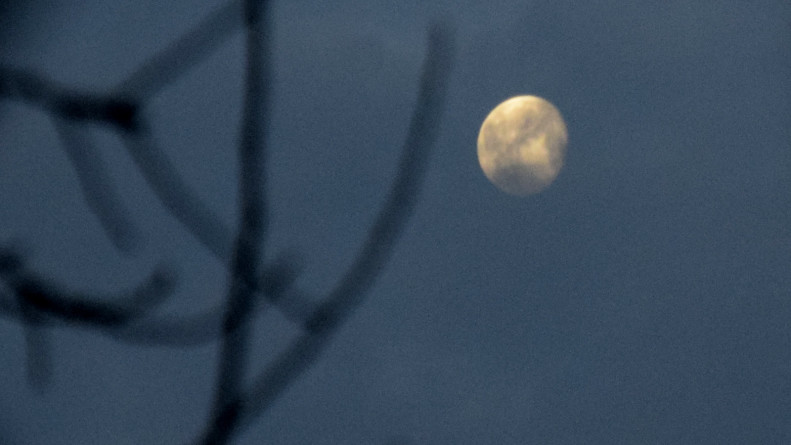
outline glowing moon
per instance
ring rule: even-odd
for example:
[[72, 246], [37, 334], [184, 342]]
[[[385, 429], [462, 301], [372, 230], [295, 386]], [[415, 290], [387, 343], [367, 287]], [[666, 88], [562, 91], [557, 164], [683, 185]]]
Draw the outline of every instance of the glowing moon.
[[563, 166], [568, 138], [566, 126], [560, 113], [550, 102], [535, 96], [517, 96], [504, 101], [492, 110], [482, 124], [477, 141], [477, 152], [480, 165], [487, 178], [497, 187], [510, 194], [524, 196], [540, 192], [552, 183]]

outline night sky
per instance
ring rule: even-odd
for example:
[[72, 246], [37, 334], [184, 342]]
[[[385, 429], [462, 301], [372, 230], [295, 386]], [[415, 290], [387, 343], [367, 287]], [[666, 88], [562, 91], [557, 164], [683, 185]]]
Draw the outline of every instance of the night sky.
[[[454, 1], [274, 1], [272, 116], [269, 127], [268, 193], [272, 218], [266, 242], [267, 259], [291, 254], [303, 267], [295, 286], [309, 296], [328, 291], [354, 259], [394, 177], [417, 93], [430, 20], [440, 17], [455, 27], [456, 53], [439, 134], [416, 209], [366, 302], [341, 329], [316, 365], [235, 439], [237, 444], [791, 444], [791, 7], [781, 1]], [[224, 299], [229, 273], [159, 203], [127, 154], [114, 128], [88, 125], [121, 198], [141, 233], [138, 249], [130, 256], [119, 255], [90, 212], [47, 111], [24, 102], [1, 100], [0, 105], [0, 245], [22, 248], [29, 266], [76, 291], [109, 294], [134, 287], [162, 263], [178, 270], [178, 289], [155, 316], [194, 314]], [[130, 345], [90, 329], [52, 328], [52, 376], [43, 392], [28, 385], [24, 330], [13, 318], [0, 316], [0, 442], [27, 444], [174, 444], [194, 439], [210, 415], [218, 344], [181, 348]], [[101, 92], [113, 87], [144, 61], [221, 5], [222, 1], [62, 1], [12, 3], [0, 9], [0, 64], [31, 70], [69, 87]], [[146, 108], [156, 138], [191, 187], [231, 227], [236, 220], [236, 149], [241, 114], [244, 42], [241, 29], [212, 54], [154, 96]], [[506, 195], [488, 182], [477, 163], [476, 140], [481, 121], [501, 101], [523, 93], [545, 97], [563, 113], [570, 135], [566, 163], [556, 181], [542, 193], [523, 198]], [[256, 318], [251, 378], [300, 331], [274, 309]]]

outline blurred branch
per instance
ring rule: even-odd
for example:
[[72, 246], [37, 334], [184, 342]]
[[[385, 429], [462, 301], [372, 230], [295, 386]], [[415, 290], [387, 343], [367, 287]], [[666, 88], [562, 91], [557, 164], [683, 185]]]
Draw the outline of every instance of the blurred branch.
[[[109, 95], [76, 92], [29, 72], [0, 66], [0, 99], [20, 100], [40, 106], [52, 114], [89, 206], [118, 248], [129, 249], [133, 229], [119, 200], [115, 199], [98, 153], [66, 120], [105, 123], [117, 129], [139, 170], [159, 201], [204, 247], [229, 267], [230, 284], [225, 304], [193, 316], [174, 318], [143, 318], [173, 290], [174, 280], [169, 272], [159, 269], [133, 292], [110, 300], [74, 293], [25, 268], [20, 255], [0, 247], [0, 298], [0, 313], [12, 316], [24, 325], [31, 381], [44, 382], [48, 369], [48, 343], [44, 328], [55, 322], [94, 328], [126, 342], [181, 346], [221, 339], [215, 397], [210, 420], [198, 441], [204, 444], [225, 444], [242, 426], [265, 411], [301, 374], [315, 363], [332, 336], [362, 302], [386, 264], [415, 207], [431, 149], [436, 138], [454, 52], [452, 31], [444, 24], [431, 25], [416, 104], [393, 185], [355, 261], [317, 307], [292, 289], [298, 272], [291, 261], [280, 259], [261, 269], [268, 218], [265, 188], [265, 129], [268, 119], [270, 46], [269, 3], [262, 0], [231, 0], [138, 68]], [[245, 98], [239, 146], [239, 227], [235, 235], [183, 180], [163, 150], [157, 145], [140, 109], [145, 101], [206, 57], [244, 23], [246, 34]], [[261, 294], [304, 330], [293, 343], [260, 373], [249, 388], [244, 388], [250, 346], [251, 320], [262, 303], [256, 294]], [[14, 297], [2, 295], [5, 287]]]
[[[123, 128], [128, 150], [157, 196], [185, 227], [214, 254], [226, 262], [231, 256], [231, 233], [222, 223], [197, 197], [181, 179], [167, 157], [156, 145], [140, 118], [138, 102], [130, 101], [127, 97], [146, 98], [186, 71], [224, 41], [241, 23], [241, 1], [232, 0], [210, 15], [168, 47], [151, 58], [117, 87], [118, 95], [107, 96], [79, 93], [58, 85], [32, 73], [0, 65], [0, 98], [17, 99], [36, 104], [60, 117], [67, 119], [103, 122]], [[84, 190], [102, 190], [94, 187], [95, 179], [106, 183], [100, 170], [88, 168], [89, 156], [82, 156], [75, 160], [80, 153], [72, 147], [66, 147], [78, 172]], [[107, 212], [97, 211], [101, 221], [112, 232], [118, 228], [117, 221], [109, 221]], [[95, 210], [106, 204], [97, 194], [86, 193], [86, 198]], [[73, 135], [65, 134], [61, 125], [59, 130], [67, 145], [75, 146]], [[88, 170], [93, 170], [93, 178], [88, 174]]]
[[28, 371], [28, 381], [31, 386], [38, 390], [43, 390], [49, 382], [51, 373], [51, 347], [49, 334], [43, 326], [43, 317], [24, 297], [20, 295], [18, 301], [21, 314], [21, 319], [23, 324], [26, 348], [26, 367]]
[[[241, 24], [241, 4], [239, 0], [232, 0], [194, 27], [175, 42], [146, 62], [115, 89], [120, 93], [112, 96], [77, 93], [29, 72], [0, 66], [0, 97], [22, 100], [36, 104], [62, 118], [111, 123], [127, 131], [122, 134], [128, 150], [157, 196], [182, 224], [205, 246], [224, 262], [231, 257], [231, 234], [216, 215], [208, 209], [180, 177], [164, 153], [154, 142], [149, 130], [140, 119], [138, 102], [129, 101], [127, 97], [146, 98], [186, 71], [220, 44]], [[83, 190], [94, 189], [93, 184], [87, 187], [87, 182], [104, 177], [96, 168], [92, 179], [86, 174], [88, 157], [74, 158], [79, 151], [71, 147], [66, 147], [81, 178]], [[64, 127], [59, 125], [59, 131], [65, 142], [74, 144], [74, 134], [65, 134]], [[86, 197], [96, 211], [100, 198], [86, 193]], [[117, 221], [109, 222], [107, 217], [100, 217], [105, 227], [117, 227]]]
[[157, 145], [148, 127], [141, 127], [137, 133], [124, 135], [124, 142], [130, 155], [146, 181], [165, 208], [205, 247], [218, 258], [225, 261], [231, 257], [231, 242], [230, 231], [216, 214], [206, 206], [193, 190], [183, 181], [170, 160]]
[[0, 98], [19, 100], [38, 105], [63, 118], [80, 121], [92, 121], [112, 125], [124, 131], [134, 131], [139, 123], [137, 119], [138, 104], [120, 96], [109, 96], [78, 92], [59, 85], [34, 73], [8, 67], [0, 66]]
[[210, 429], [205, 444], [225, 444], [236, 426], [239, 411], [233, 408], [238, 397], [248, 363], [250, 336], [250, 322], [254, 300], [254, 289], [248, 284], [256, 282], [257, 269], [262, 257], [263, 243], [268, 221], [265, 197], [265, 176], [264, 166], [266, 155], [264, 128], [267, 118], [270, 74], [268, 64], [270, 56], [270, 26], [266, 21], [269, 2], [262, 0], [245, 0], [244, 7], [246, 34], [246, 64], [244, 105], [238, 158], [239, 166], [239, 187], [240, 211], [238, 234], [235, 243], [235, 251], [231, 266], [231, 283], [225, 313], [215, 398]]
[[52, 114], [56, 129], [64, 144], [65, 150], [77, 174], [81, 190], [92, 212], [97, 218], [105, 231], [118, 249], [128, 253], [133, 247], [134, 231], [128, 215], [120, 200], [116, 198], [98, 152], [89, 143], [88, 138], [83, 138], [70, 125], [69, 121], [92, 121], [113, 125], [127, 132], [136, 129], [138, 125], [137, 105], [122, 98], [83, 93], [74, 91], [29, 72], [0, 66], [0, 98], [22, 100], [42, 107]]
[[[452, 32], [445, 24], [433, 24], [429, 31], [428, 48], [422, 74], [417, 104], [413, 114], [395, 181], [391, 189], [386, 202], [369, 234], [360, 254], [354, 264], [320, 307], [313, 314], [305, 326], [305, 331], [256, 378], [251, 389], [240, 398], [226, 405], [226, 410], [220, 417], [237, 418], [239, 423], [245, 424], [265, 411], [287, 387], [315, 362], [335, 331], [363, 301], [364, 295], [378, 275], [391, 253], [395, 243], [415, 205], [422, 178], [426, 170], [429, 151], [436, 137], [454, 52]], [[198, 443], [212, 443], [213, 431], [209, 431]]]
[[[124, 142], [130, 155], [155, 195], [168, 211], [201, 244], [218, 259], [228, 264], [232, 271], [239, 242], [232, 243], [231, 231], [213, 211], [209, 209], [181, 177], [169, 159], [156, 143], [148, 128], [141, 126], [137, 132], [124, 134]], [[264, 185], [263, 156], [257, 153], [250, 155], [240, 152], [240, 182], [244, 182], [245, 194], [252, 195], [248, 200], [242, 199], [240, 205], [241, 212], [240, 221], [245, 224], [245, 219], [259, 220], [261, 235], [253, 235], [260, 238], [263, 234], [264, 210], [262, 189]], [[274, 293], [265, 291], [270, 284], [253, 278], [256, 270], [236, 278], [244, 281], [246, 287], [276, 307], [289, 319], [301, 324], [306, 323], [305, 310], [294, 310], [292, 302], [282, 297], [284, 292]], [[257, 92], [259, 105], [244, 105], [252, 111], [246, 113], [243, 123], [241, 144], [248, 146], [258, 145], [261, 151], [265, 140], [259, 132], [264, 128], [265, 114], [262, 104], [266, 95], [261, 85], [262, 91]], [[202, 334], [195, 337], [197, 331], [214, 332], [209, 323], [205, 325], [206, 329], [198, 329], [198, 319], [191, 319], [181, 326], [190, 326], [187, 337], [202, 342], [209, 338]], [[253, 201], [259, 203], [251, 209], [248, 204]], [[268, 281], [273, 279], [271, 275], [264, 274]], [[259, 63], [264, 65], [264, 58], [260, 57]], [[243, 238], [253, 236], [248, 233]], [[232, 244], [237, 244], [233, 251]], [[289, 281], [295, 277], [288, 276]], [[174, 332], [177, 337], [183, 336]], [[248, 92], [247, 97], [253, 92]]]
[[[165, 347], [190, 347], [203, 345], [221, 339], [225, 303], [219, 303], [197, 314], [185, 316], [153, 316], [145, 314], [125, 324], [111, 326], [92, 324], [83, 326], [98, 328], [103, 333], [125, 343]], [[266, 298], [268, 302], [275, 304], [283, 315], [293, 323], [300, 324], [307, 320], [315, 304], [303, 294], [293, 288], [293, 284], [299, 274], [300, 266], [291, 255], [281, 254], [265, 267], [257, 282], [256, 287]], [[0, 315], [22, 322], [23, 315], [17, 298], [0, 292]], [[41, 321], [45, 326], [74, 323], [73, 319], [67, 316], [44, 317]], [[0, 269], [4, 258], [7, 263], [16, 259], [0, 250]], [[256, 306], [251, 309], [251, 317], [259, 311], [260, 298], [255, 300]], [[2, 273], [0, 273], [0, 284], [2, 284]]]
[[144, 100], [155, 94], [207, 56], [210, 52], [224, 43], [241, 24], [241, 0], [231, 0], [193, 27], [174, 42], [147, 60], [126, 79], [117, 86], [115, 90], [135, 98]]
[[115, 192], [112, 182], [108, 176], [99, 151], [95, 149], [89, 138], [82, 135], [80, 131], [59, 117], [53, 117], [55, 127], [62, 141], [66, 153], [77, 175], [80, 187], [86, 202], [94, 215], [96, 216], [105, 232], [116, 247], [123, 252], [131, 252], [136, 238], [136, 230], [131, 221], [130, 215]]
[[96, 297], [89, 297], [71, 294], [61, 290], [62, 286], [54, 284], [36, 275], [25, 270], [20, 256], [12, 251], [3, 249], [0, 253], [0, 278], [16, 295], [16, 305], [7, 298], [0, 299], [0, 310], [16, 315], [23, 325], [25, 333], [28, 376], [30, 382], [34, 388], [42, 389], [48, 381], [51, 372], [49, 335], [45, 328], [46, 320], [45, 316], [55, 317], [73, 324], [105, 328], [123, 325], [143, 315], [171, 294], [174, 287], [174, 278], [171, 273], [162, 269], [155, 271], [149, 279], [134, 290], [130, 295], [123, 297], [112, 303], [100, 303]]
[[[171, 45], [151, 58], [116, 88], [118, 95], [108, 96], [78, 93], [28, 72], [0, 66], [0, 98], [21, 99], [38, 105], [54, 114], [56, 125], [80, 181], [80, 185], [87, 202], [114, 243], [124, 252], [131, 248], [133, 230], [119, 200], [113, 199], [110, 184], [97, 153], [89, 146], [87, 138], [81, 138], [57, 118], [111, 123], [125, 130], [121, 134], [127, 150], [156, 196], [169, 212], [205, 247], [220, 260], [230, 263], [232, 255], [232, 232], [213, 211], [209, 209], [181, 177], [166, 154], [156, 143], [143, 117], [137, 102], [129, 101], [128, 97], [147, 98], [186, 71], [220, 44], [242, 23], [242, 1], [231, 0], [197, 25]], [[259, 284], [254, 280], [247, 280], [247, 286], [258, 290]], [[256, 63], [262, 66], [269, 61], [260, 55]], [[265, 120], [260, 112], [255, 119], [260, 123]], [[284, 300], [279, 299], [277, 306], [283, 311]], [[249, 137], [250, 133], [245, 129], [242, 137]], [[275, 302], [270, 294], [263, 297]]]
[[430, 28], [427, 54], [424, 63], [417, 103], [413, 113], [395, 181], [389, 192], [386, 202], [370, 231], [361, 251], [355, 261], [306, 325], [308, 331], [318, 333], [331, 330], [342, 321], [358, 306], [389, 258], [395, 245], [415, 207], [424, 175], [428, 165], [428, 157], [438, 131], [454, 51], [452, 32], [446, 24], [433, 24]]
[[[16, 314], [25, 320], [28, 307], [49, 316], [65, 320], [75, 324], [102, 327], [110, 327], [124, 325], [142, 316], [164, 300], [174, 289], [175, 280], [171, 272], [162, 268], [157, 270], [144, 282], [133, 291], [119, 297], [105, 298], [75, 294], [62, 290], [64, 286], [55, 284], [44, 278], [25, 270], [21, 260], [12, 253], [2, 251], [0, 255], [0, 277], [6, 284], [24, 303], [16, 308]], [[3, 305], [13, 311], [9, 305]], [[109, 299], [112, 302], [101, 302]]]
[[[131, 343], [161, 346], [181, 347], [202, 345], [221, 338], [225, 316], [225, 304], [221, 303], [192, 316], [148, 318], [137, 321], [120, 330], [112, 331], [112, 335], [121, 340]], [[298, 268], [290, 258], [282, 255], [271, 264], [267, 266], [259, 279], [258, 289], [272, 302], [277, 305], [283, 315], [295, 323], [304, 323], [314, 305], [302, 295], [293, 289], [293, 283], [298, 274]], [[250, 310], [251, 316], [259, 310], [256, 306]], [[2, 309], [2, 300], [0, 300], [0, 309]], [[257, 298], [255, 304], [260, 303]]]

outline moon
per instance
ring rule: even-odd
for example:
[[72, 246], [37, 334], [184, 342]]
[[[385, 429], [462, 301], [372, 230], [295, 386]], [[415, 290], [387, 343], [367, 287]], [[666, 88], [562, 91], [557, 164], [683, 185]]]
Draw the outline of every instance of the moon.
[[561, 115], [555, 106], [546, 100], [537, 96], [525, 95], [510, 98], [500, 104], [489, 113], [481, 126], [477, 142], [477, 152], [480, 165], [487, 178], [497, 187], [507, 193], [518, 196], [525, 196], [541, 192], [553, 182], [563, 166], [568, 139], [567, 128]]

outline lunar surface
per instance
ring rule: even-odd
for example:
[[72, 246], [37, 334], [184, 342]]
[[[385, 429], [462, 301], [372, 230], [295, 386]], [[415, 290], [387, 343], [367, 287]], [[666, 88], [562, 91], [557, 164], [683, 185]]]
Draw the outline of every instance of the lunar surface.
[[517, 96], [504, 101], [492, 110], [482, 124], [477, 141], [477, 152], [480, 165], [487, 178], [500, 189], [512, 195], [523, 196], [534, 194], [543, 190], [552, 183], [563, 166], [568, 138], [566, 126], [561, 115], [554, 105], [544, 99], [534, 96]]

